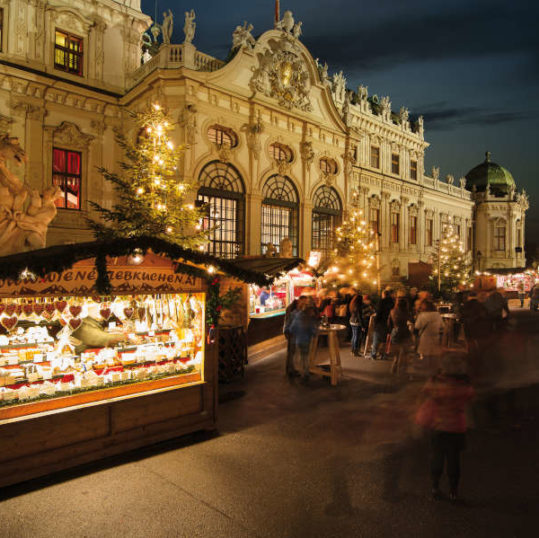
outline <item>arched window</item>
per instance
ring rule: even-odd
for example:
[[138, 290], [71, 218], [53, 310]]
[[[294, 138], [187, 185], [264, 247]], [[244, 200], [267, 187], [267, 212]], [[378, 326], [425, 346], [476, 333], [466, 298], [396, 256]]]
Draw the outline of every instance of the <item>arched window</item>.
[[338, 194], [334, 188], [323, 185], [317, 189], [314, 195], [312, 217], [312, 234], [311, 241], [312, 249], [320, 251], [324, 260], [331, 256], [334, 247], [335, 231], [342, 221], [342, 205]]
[[219, 161], [213, 161], [206, 165], [201, 172], [199, 178], [200, 187], [197, 194], [197, 204], [205, 206], [206, 216], [204, 220], [204, 228], [214, 228], [210, 235], [210, 241], [207, 247], [207, 252], [218, 257], [231, 258], [244, 253], [244, 208], [245, 202], [243, 181], [239, 173], [232, 165]]
[[233, 148], [238, 145], [238, 139], [235, 133], [232, 129], [227, 128], [220, 125], [212, 125], [208, 130], [208, 137], [210, 141], [220, 147], [224, 147]]
[[261, 221], [261, 239], [262, 253], [266, 252], [268, 243], [272, 243], [278, 252], [281, 240], [287, 237], [291, 240], [293, 248], [293, 255], [298, 256], [298, 215], [299, 199], [297, 191], [291, 180], [286, 176], [277, 174], [270, 177], [264, 185], [262, 193], [263, 197]]
[[293, 153], [291, 149], [287, 146], [283, 144], [275, 142], [269, 146], [270, 156], [275, 160], [281, 162], [291, 162], [293, 159]]
[[337, 173], [338, 169], [337, 162], [333, 159], [325, 157], [324, 157], [320, 159], [319, 163], [321, 171], [325, 174], [329, 174], [334, 175]]

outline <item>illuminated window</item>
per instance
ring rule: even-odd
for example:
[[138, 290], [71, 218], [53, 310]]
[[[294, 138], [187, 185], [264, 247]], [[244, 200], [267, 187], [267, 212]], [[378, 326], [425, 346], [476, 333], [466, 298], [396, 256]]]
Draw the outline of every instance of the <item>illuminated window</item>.
[[292, 182], [288, 177], [277, 174], [269, 178], [266, 182], [263, 188], [263, 197], [261, 219], [261, 241], [262, 253], [266, 252], [267, 246], [270, 242], [278, 252], [282, 238], [289, 238], [292, 243], [294, 256], [298, 256], [298, 220], [299, 198], [295, 187]]
[[425, 242], [426, 246], [433, 246], [433, 232], [434, 220], [432, 219], [426, 219], [425, 234]]
[[391, 157], [391, 172], [394, 174], [398, 175], [400, 172], [400, 158], [398, 154], [394, 153], [393, 153]]
[[370, 165], [372, 168], [379, 169], [380, 167], [380, 148], [376, 146], [371, 146], [370, 153]]
[[212, 230], [209, 235], [209, 241], [205, 251], [220, 258], [232, 258], [243, 253], [244, 239], [244, 189], [243, 182], [239, 173], [232, 165], [215, 160], [204, 167], [199, 178], [200, 187], [197, 194], [197, 205], [205, 208], [204, 228]]
[[417, 180], [417, 161], [413, 160], [411, 160], [410, 163], [410, 179]]
[[287, 146], [283, 144], [278, 143], [274, 143], [269, 146], [270, 155], [275, 161], [291, 162], [293, 158], [293, 153], [291, 149]]
[[499, 251], [505, 251], [506, 239], [506, 230], [505, 223], [496, 223], [494, 233], [494, 250]]
[[335, 233], [336, 229], [340, 224], [342, 219], [342, 205], [339, 197], [335, 189], [327, 186], [322, 186], [315, 192], [314, 199], [314, 205], [312, 215], [312, 234], [311, 241], [312, 249], [321, 251], [323, 260], [331, 256], [334, 246]]
[[332, 175], [336, 174], [338, 169], [336, 161], [333, 159], [327, 158], [325, 157], [320, 159], [320, 168], [323, 173], [328, 174], [332, 174]]
[[83, 72], [83, 40], [80, 38], [57, 30], [55, 37], [55, 55], [54, 64], [55, 68], [74, 74], [82, 76]]
[[81, 153], [58, 148], [53, 148], [53, 174], [52, 178], [53, 184], [58, 186], [63, 195], [55, 200], [55, 205], [59, 208], [80, 210], [81, 206]]
[[399, 241], [400, 216], [400, 214], [392, 211], [391, 216], [391, 242], [394, 243], [398, 243]]
[[233, 130], [217, 125], [212, 125], [208, 130], [208, 137], [210, 142], [214, 143], [220, 147], [225, 147], [232, 148], [236, 147], [238, 143], [238, 139], [236, 135]]
[[375, 234], [379, 234], [380, 232], [380, 210], [377, 208], [370, 208], [369, 215], [370, 228]]
[[411, 216], [410, 219], [409, 239], [409, 243], [412, 245], [416, 245], [417, 243], [417, 216]]

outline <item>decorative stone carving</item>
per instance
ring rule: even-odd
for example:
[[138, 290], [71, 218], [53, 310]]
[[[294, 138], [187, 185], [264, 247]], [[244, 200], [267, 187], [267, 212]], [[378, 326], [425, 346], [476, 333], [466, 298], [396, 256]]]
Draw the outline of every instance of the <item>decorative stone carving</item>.
[[305, 165], [307, 169], [309, 169], [314, 159], [315, 154], [312, 145], [312, 141], [303, 141], [300, 145], [300, 154], [301, 158]]
[[269, 97], [276, 98], [281, 106], [288, 109], [296, 108], [306, 111], [312, 110], [309, 95], [311, 86], [308, 71], [301, 56], [301, 52], [293, 38], [284, 33], [282, 38], [278, 41], [270, 42], [270, 47], [261, 54], [258, 54], [258, 68], [253, 68], [253, 75], [249, 84], [252, 91], [261, 93]]
[[55, 144], [60, 144], [66, 147], [82, 150], [87, 148], [90, 143], [94, 138], [93, 136], [84, 134], [75, 124], [68, 122], [62, 122], [62, 124], [53, 131], [53, 135]]
[[251, 123], [246, 124], [242, 126], [242, 130], [246, 132], [247, 142], [248, 148], [252, 151], [255, 161], [259, 159], [261, 149], [260, 136], [264, 129], [264, 125], [262, 121], [261, 116], [260, 110], [258, 110], [256, 116]]
[[346, 88], [346, 79], [344, 76], [343, 71], [341, 71], [333, 75], [332, 88], [334, 99], [339, 102], [343, 102], [345, 100]]
[[[171, 43], [171, 39], [173, 31], [173, 15], [170, 9], [168, 11], [163, 13], [163, 21], [161, 25], [163, 44], [167, 45]], [[193, 34], [194, 36], [194, 29]]]
[[184, 44], [191, 44], [194, 38], [195, 34], [196, 27], [195, 18], [196, 17], [194, 9], [185, 12], [185, 20], [183, 29], [185, 37], [184, 40]]
[[434, 180], [439, 180], [440, 172], [440, 168], [438, 167], [434, 167], [433, 165], [431, 173]]
[[51, 186], [40, 195], [36, 190], [32, 189], [7, 168], [6, 161], [13, 160], [17, 166], [28, 161], [24, 151], [20, 146], [17, 138], [10, 137], [6, 134], [0, 137], [0, 255], [7, 255], [44, 247], [46, 243], [46, 235], [49, 224], [56, 215], [57, 211], [54, 201], [61, 193], [57, 186]]
[[246, 22], [248, 21], [244, 21], [243, 26], [237, 26], [232, 35], [232, 50], [236, 50], [242, 48], [252, 49], [255, 45], [256, 41], [252, 35], [253, 25]]

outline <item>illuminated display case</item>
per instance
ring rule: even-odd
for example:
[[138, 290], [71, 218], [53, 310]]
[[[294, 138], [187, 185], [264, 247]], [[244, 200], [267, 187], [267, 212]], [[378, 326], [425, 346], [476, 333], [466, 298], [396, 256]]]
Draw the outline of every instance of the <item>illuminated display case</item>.
[[142, 261], [123, 257], [107, 258], [106, 266], [111, 288], [108, 296], [100, 296], [96, 290], [97, 273], [94, 258], [74, 263], [69, 270], [16, 281], [0, 278], [0, 461], [3, 471], [0, 475], [0, 487], [195, 431], [215, 429], [217, 398], [217, 355], [215, 343], [207, 342], [205, 316], [208, 281], [182, 271], [174, 261], [148, 252]]

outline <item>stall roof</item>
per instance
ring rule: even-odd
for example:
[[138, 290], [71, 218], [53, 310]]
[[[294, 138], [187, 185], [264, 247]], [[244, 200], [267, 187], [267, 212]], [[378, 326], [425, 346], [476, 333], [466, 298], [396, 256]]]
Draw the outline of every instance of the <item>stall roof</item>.
[[[36, 250], [0, 257], [0, 278], [18, 280], [25, 269], [41, 278], [50, 272], [61, 272], [71, 268], [73, 264], [79, 261], [95, 257], [97, 270], [106, 273], [106, 257], [128, 256], [137, 251], [144, 253], [150, 250], [154, 253], [178, 262], [177, 273], [188, 273], [198, 277], [207, 278], [208, 274], [205, 268], [210, 265], [222, 272], [246, 282], [262, 285], [268, 285], [277, 275], [270, 270], [266, 272], [262, 266], [258, 267], [244, 266], [230, 260], [225, 260], [203, 253], [181, 247], [176, 244], [160, 239], [144, 236], [135, 238], [96, 241], [74, 244], [58, 245]], [[284, 261], [291, 262], [291, 259], [274, 259], [280, 262]], [[294, 266], [302, 260], [298, 260]]]
[[244, 257], [231, 260], [231, 263], [241, 270], [250, 271], [270, 276], [274, 279], [280, 275], [289, 271], [304, 263], [303, 259], [297, 257], [293, 258], [263, 257], [262, 256], [254, 256], [250, 257]]

